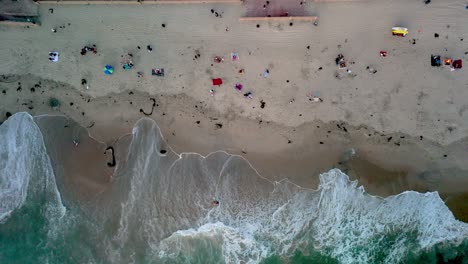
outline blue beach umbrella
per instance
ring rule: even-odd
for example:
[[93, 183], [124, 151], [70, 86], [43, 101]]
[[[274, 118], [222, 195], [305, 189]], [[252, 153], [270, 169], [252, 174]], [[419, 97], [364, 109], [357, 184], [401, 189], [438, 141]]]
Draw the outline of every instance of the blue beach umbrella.
[[106, 65], [104, 68], [104, 73], [107, 75], [111, 75], [113, 73], [114, 69], [111, 65]]

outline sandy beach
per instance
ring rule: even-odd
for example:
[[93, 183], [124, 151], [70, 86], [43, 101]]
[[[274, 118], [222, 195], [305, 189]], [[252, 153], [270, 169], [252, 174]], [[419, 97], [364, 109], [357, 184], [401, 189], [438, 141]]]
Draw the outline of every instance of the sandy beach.
[[[406, 190], [439, 191], [448, 201], [466, 194], [468, 162], [466, 153], [468, 125], [467, 115], [468, 77], [464, 68], [453, 72], [447, 67], [430, 67], [430, 54], [437, 54], [466, 60], [466, 11], [460, 1], [427, 4], [402, 1], [362, 1], [357, 2], [307, 3], [308, 14], [320, 17], [317, 27], [310, 22], [239, 22], [245, 11], [241, 5], [228, 4], [184, 5], [40, 5], [41, 27], [17, 27], [1, 26], [0, 72], [5, 78], [1, 84], [1, 114], [26, 111], [32, 114], [64, 114], [90, 130], [92, 137], [108, 145], [129, 132], [137, 120], [152, 111], [148, 116], [158, 122], [167, 141], [175, 151], [206, 154], [220, 149], [246, 157], [266, 177], [277, 180], [287, 178], [303, 186], [316, 188], [319, 173], [337, 166], [345, 166], [372, 193], [385, 196]], [[408, 27], [411, 34], [404, 38], [392, 36], [389, 29], [396, 24]], [[338, 53], [345, 55], [351, 74], [337, 67], [334, 60]], [[349, 163], [340, 165], [340, 157], [351, 148], [358, 154]], [[120, 63], [129, 53], [136, 67], [130, 71], [124, 71]], [[82, 46], [97, 45], [97, 54], [79, 55]], [[58, 51], [61, 57], [57, 63], [50, 63], [46, 58], [49, 51]], [[58, 98], [62, 104], [57, 111], [46, 105], [50, 97]], [[114, 65], [115, 73], [109, 76], [103, 74], [102, 69], [105, 64]], [[151, 68], [165, 68], [165, 77], [151, 76]], [[214, 88], [211, 83], [212, 78], [223, 78], [223, 85]], [[230, 52], [238, 52], [239, 60], [231, 61]], [[466, 220], [467, 211], [465, 207], [457, 214]], [[234, 89], [235, 83], [243, 84], [242, 93]], [[378, 56], [380, 49], [389, 52], [387, 57]], [[220, 64], [213, 61], [216, 55], [224, 59]], [[252, 100], [243, 96], [244, 92], [252, 92]], [[324, 102], [310, 101], [315, 95]], [[137, 71], [145, 72], [143, 79], [137, 76]], [[223, 16], [212, 15], [211, 8]], [[368, 66], [378, 71], [370, 74]], [[155, 50], [148, 53], [147, 44]], [[215, 90], [214, 96], [210, 96], [210, 88]], [[269, 77], [262, 75], [268, 69]]]
[[[378, 0], [348, 1], [193, 1], [146, 1], [41, 2], [28, 6], [29, 17], [38, 11], [40, 24], [28, 21], [0, 23], [0, 136], [5, 150], [0, 149], [0, 217], [8, 208], [11, 218], [0, 222], [0, 241], [6, 245], [0, 252], [0, 258], [29, 262], [34, 258], [49, 263], [235, 263], [307, 263], [318, 259], [325, 263], [424, 263], [447, 257], [450, 261], [466, 257], [468, 222], [468, 59], [468, 6], [461, 0], [431, 1]], [[454, 69], [448, 65], [431, 66], [431, 56], [462, 61], [464, 68]], [[390, 29], [396, 26], [409, 28], [406, 37], [393, 36]], [[14, 160], [33, 160], [21, 168]], [[151, 75], [155, 68], [164, 70], [163, 76]], [[0, 19], [5, 17], [7, 8], [1, 8]], [[15, 235], [21, 227], [25, 237]], [[8, 178], [13, 167], [19, 172]], [[358, 187], [347, 179], [358, 180]], [[303, 253], [308, 262], [299, 260]], [[25, 255], [20, 251], [31, 248]], [[50, 211], [55, 208], [63, 214]]]

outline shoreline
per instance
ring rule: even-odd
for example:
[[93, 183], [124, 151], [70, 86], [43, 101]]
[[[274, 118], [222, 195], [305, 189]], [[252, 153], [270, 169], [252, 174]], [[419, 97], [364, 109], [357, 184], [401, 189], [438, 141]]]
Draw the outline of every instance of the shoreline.
[[[56, 1], [6, 0], [4, 7], [16, 7], [25, 13], [28, 2], [37, 19], [37, 26], [0, 24], [0, 127], [2, 131], [0, 178], [3, 192], [0, 215], [10, 214], [0, 224], [1, 257], [24, 262], [136, 262], [267, 263], [294, 262], [444, 262], [468, 260], [468, 93], [467, 6], [458, 0], [433, 1], [381, 0], [127, 0], [62, 0]], [[395, 27], [408, 29], [402, 36], [393, 35]]]
[[[357, 179], [365, 188], [368, 193], [384, 197], [397, 194], [407, 190], [413, 190], [421, 192], [438, 191], [442, 199], [449, 201], [450, 209], [454, 208], [458, 219], [468, 222], [468, 212], [463, 206], [464, 198], [467, 194], [463, 187], [467, 182], [465, 175], [467, 170], [463, 155], [462, 141], [444, 147], [425, 139], [421, 140], [401, 133], [395, 134], [384, 134], [362, 126], [356, 128], [342, 122], [325, 123], [317, 121], [296, 127], [286, 127], [269, 121], [251, 120], [233, 115], [226, 115], [209, 108], [184, 95], [161, 96], [152, 96], [129, 91], [97, 98], [91, 98], [80, 93], [73, 87], [28, 75], [18, 80], [24, 87], [36, 87], [36, 91], [14, 91], [18, 82], [2, 83], [3, 87], [10, 86], [2, 101], [2, 116], [7, 109], [12, 113], [26, 110], [35, 116], [42, 114], [62, 114], [77, 121], [81, 125], [88, 128], [90, 135], [98, 141], [90, 145], [98, 144], [102, 146], [93, 152], [102, 164], [97, 166], [105, 165], [107, 157], [100, 149], [114, 144], [116, 140], [129, 134], [135, 122], [143, 117], [149, 117], [157, 122], [167, 143], [176, 153], [195, 152], [205, 156], [209, 153], [221, 150], [244, 157], [258, 170], [261, 175], [275, 181], [287, 178], [292, 182], [306, 188], [315, 189], [318, 183], [318, 175], [336, 167], [348, 174], [352, 180]], [[53, 95], [62, 103], [58, 111], [51, 109], [45, 101]], [[357, 152], [349, 161], [340, 163], [343, 154], [352, 148]], [[139, 111], [140, 107], [149, 112], [153, 103], [149, 98], [155, 98], [156, 105], [152, 115], [146, 116]], [[34, 102], [22, 105], [7, 97], [17, 97], [19, 92], [24, 101]], [[89, 181], [95, 181], [91, 175], [100, 175], [97, 171], [92, 173], [88, 172]], [[79, 182], [86, 173], [81, 172], [75, 181]], [[34, 109], [27, 109], [34, 104]], [[100, 178], [101, 185], [105, 179]], [[222, 124], [221, 128], [215, 124]], [[396, 158], [389, 160], [389, 156]]]
[[[468, 38], [463, 26], [467, 21], [464, 7], [454, 0], [426, 5], [415, 2], [374, 0], [363, 5], [359, 2], [327, 3], [306, 3], [307, 14], [321, 17], [318, 25], [302, 21], [266, 21], [242, 24], [239, 19], [246, 11], [242, 5], [166, 5], [141, 7], [134, 5], [119, 6], [42, 4], [38, 6], [42, 22], [40, 27], [0, 27], [4, 41], [0, 47], [0, 57], [7, 63], [0, 65], [0, 77], [12, 76], [10, 80], [0, 78], [0, 116], [26, 110], [32, 114], [64, 114], [88, 129], [92, 136], [108, 145], [131, 131], [133, 124], [147, 113], [158, 123], [167, 142], [177, 152], [196, 152], [203, 155], [219, 150], [244, 156], [262, 174], [275, 181], [286, 177], [304, 187], [316, 187], [319, 173], [337, 167], [348, 173], [352, 179], [359, 179], [369, 193], [386, 196], [408, 190], [425, 191], [438, 190], [446, 201], [465, 201], [468, 183], [468, 160], [464, 146], [468, 145], [467, 96], [465, 69], [452, 72], [446, 67], [432, 68], [428, 57], [433, 53], [466, 60], [468, 56], [463, 40]], [[407, 38], [393, 37], [388, 30], [397, 24], [405, 24], [411, 33]], [[349, 72], [334, 65], [337, 54], [344, 54]], [[121, 65], [124, 57], [130, 57], [136, 68], [123, 72]], [[60, 51], [60, 61], [51, 64], [46, 58], [49, 51]], [[46, 105], [52, 96], [61, 102], [60, 111], [55, 111]], [[82, 47], [96, 44], [97, 54], [79, 54]], [[345, 164], [340, 164], [343, 154], [353, 149], [357, 154]], [[111, 76], [103, 75], [103, 65], [113, 64], [116, 72]], [[149, 75], [154, 67], [165, 68], [165, 77]], [[217, 88], [212, 85], [213, 78], [223, 78], [223, 85]], [[462, 208], [457, 216], [468, 221], [467, 210]], [[233, 89], [238, 82], [244, 87], [241, 93]], [[235, 61], [230, 58], [232, 51], [241, 56]], [[219, 55], [226, 60], [219, 63], [212, 59]], [[378, 56], [381, 50], [389, 51], [387, 57]], [[151, 53], [144, 49], [148, 44], [154, 48]], [[241, 95], [252, 92], [252, 100]], [[324, 101], [312, 102], [313, 95]], [[210, 96], [209, 89], [215, 89], [215, 96]], [[102, 157], [104, 150], [93, 150]], [[138, 77], [137, 71], [145, 73], [143, 78]], [[373, 20], [372, 31], [366, 27]]]

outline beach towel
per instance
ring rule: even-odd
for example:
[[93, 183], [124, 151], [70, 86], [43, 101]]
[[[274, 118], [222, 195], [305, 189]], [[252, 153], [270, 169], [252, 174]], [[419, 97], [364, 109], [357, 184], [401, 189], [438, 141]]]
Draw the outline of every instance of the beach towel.
[[461, 69], [462, 67], [462, 60], [458, 59], [460, 60], [454, 60], [452, 64], [453, 68], [457, 69]]
[[49, 52], [49, 61], [54, 62], [58, 62], [59, 58], [59, 53], [57, 52]]
[[221, 85], [223, 83], [221, 78], [214, 78], [216, 79], [212, 79], [212, 83], [214, 86], [219, 85]]

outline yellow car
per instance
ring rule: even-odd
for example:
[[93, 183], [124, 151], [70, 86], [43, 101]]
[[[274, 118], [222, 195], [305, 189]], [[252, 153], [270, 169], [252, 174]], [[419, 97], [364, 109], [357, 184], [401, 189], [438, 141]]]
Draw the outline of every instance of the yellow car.
[[409, 33], [407, 28], [399, 27], [393, 27], [392, 30], [392, 35], [402, 36], [403, 37], [407, 35]]

